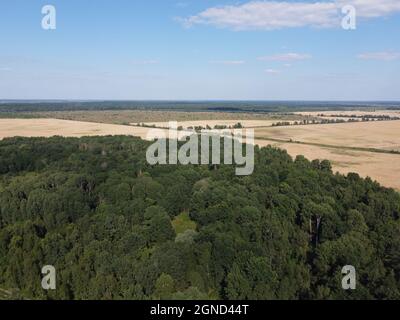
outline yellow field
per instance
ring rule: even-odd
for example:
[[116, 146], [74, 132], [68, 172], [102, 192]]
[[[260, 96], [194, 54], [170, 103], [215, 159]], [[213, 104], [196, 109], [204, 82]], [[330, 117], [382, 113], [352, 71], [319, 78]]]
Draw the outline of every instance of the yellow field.
[[[118, 135], [127, 135], [140, 137], [145, 140], [149, 131], [154, 129], [150, 128], [125, 125], [116, 125], [112, 124], [77, 121], [54, 119], [0, 119], [0, 139], [17, 136], [28, 137], [50, 137], [55, 135], [69, 137], [97, 136]], [[168, 130], [157, 129], [155, 133], [160, 132], [168, 138]], [[178, 132], [178, 137], [182, 137], [190, 132], [184, 130]]]
[[328, 148], [292, 143], [279, 143], [272, 141], [260, 140], [256, 140], [255, 143], [260, 146], [272, 145], [287, 150], [289, 154], [293, 156], [302, 155], [309, 159], [327, 159], [331, 161], [334, 170], [343, 174], [351, 172], [355, 172], [364, 177], [368, 176], [385, 186], [400, 190], [400, 155], [394, 154], [386, 154], [360, 151], [344, 150]]
[[378, 122], [368, 122], [346, 123], [334, 124], [314, 125], [279, 127], [256, 129], [256, 137], [265, 137], [304, 142], [322, 144], [351, 147], [372, 148], [400, 151], [400, 121], [380, 121]]
[[101, 135], [129, 135], [145, 137], [149, 129], [145, 128], [119, 125], [108, 124], [87, 122], [52, 119], [0, 119], [0, 139], [7, 137], [19, 136], [32, 137], [50, 137], [56, 135], [72, 137], [92, 136]]
[[[389, 154], [356, 150], [352, 150], [348, 148], [370, 148], [389, 151], [390, 150], [400, 151], [400, 121], [380, 121], [378, 122], [365, 122], [300, 126], [280, 127], [256, 129], [255, 135], [264, 139], [271, 139], [284, 140], [283, 142], [260, 140], [255, 142], [262, 146], [270, 144], [286, 150], [293, 156], [302, 155], [309, 159], [327, 159], [332, 162], [333, 168], [341, 173], [356, 172], [364, 177], [369, 176], [386, 186], [400, 190], [400, 154]], [[333, 146], [336, 148], [329, 148], [325, 145]], [[322, 146], [317, 146], [312, 144], [319, 144]]]

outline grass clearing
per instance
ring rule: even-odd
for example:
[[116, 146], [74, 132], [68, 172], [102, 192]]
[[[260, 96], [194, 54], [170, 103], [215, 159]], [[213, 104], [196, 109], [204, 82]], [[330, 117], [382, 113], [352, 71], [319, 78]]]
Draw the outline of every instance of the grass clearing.
[[190, 219], [189, 214], [188, 212], [184, 212], [179, 215], [175, 217], [175, 218], [172, 222], [173, 227], [177, 235], [182, 233], [186, 231], [187, 230], [196, 230], [196, 223]]

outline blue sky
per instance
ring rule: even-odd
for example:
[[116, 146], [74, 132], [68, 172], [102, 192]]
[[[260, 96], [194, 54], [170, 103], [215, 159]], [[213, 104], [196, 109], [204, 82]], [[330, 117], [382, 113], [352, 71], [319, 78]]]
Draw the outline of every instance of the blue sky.
[[[25, 0], [1, 0], [0, 8], [0, 99], [97, 99], [246, 100], [400, 100], [400, 0], [346, 0], [294, 1], [260, 1], [156, 0], [150, 1], [128, 0], [55, 0], [51, 1]], [[345, 30], [340, 27], [342, 16], [340, 9], [345, 4], [353, 4], [357, 11], [357, 30]], [[41, 26], [43, 5], [52, 4], [56, 9], [56, 30], [43, 30]]]

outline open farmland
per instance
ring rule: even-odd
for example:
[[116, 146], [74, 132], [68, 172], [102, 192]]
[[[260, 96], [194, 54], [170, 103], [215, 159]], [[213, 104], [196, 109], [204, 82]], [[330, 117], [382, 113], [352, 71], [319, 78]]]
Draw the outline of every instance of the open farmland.
[[[400, 190], [400, 154], [382, 153], [391, 150], [400, 150], [400, 121], [388, 121], [386, 122], [373, 122], [296, 126], [261, 128], [255, 130], [256, 136], [263, 139], [256, 139], [255, 143], [261, 146], [272, 145], [287, 150], [292, 156], [303, 155], [309, 159], [327, 159], [332, 162], [334, 170], [344, 173], [356, 172], [364, 177], [369, 176], [386, 186]], [[0, 139], [16, 136], [37, 137], [48, 137], [56, 135], [71, 137], [113, 135], [131, 135], [145, 138], [150, 128], [122, 125], [53, 119], [0, 119]], [[233, 124], [240, 122], [246, 125], [256, 127], [256, 123], [239, 120], [233, 120]], [[372, 148], [382, 152], [371, 152], [358, 150], [362, 148]], [[214, 123], [207, 121], [209, 125]], [[223, 124], [220, 120], [217, 124]]]
[[32, 137], [49, 137], [57, 135], [71, 137], [115, 135], [129, 135], [138, 136], [144, 138], [149, 130], [150, 129], [146, 128], [118, 125], [99, 123], [53, 119], [0, 119], [0, 139], [17, 136]]
[[[302, 155], [309, 159], [327, 159], [331, 161], [334, 169], [341, 173], [356, 172], [364, 177], [369, 176], [386, 186], [400, 190], [400, 154], [390, 154], [391, 151], [400, 151], [400, 121], [383, 121], [381, 122], [365, 122], [319, 125], [280, 127], [256, 129], [255, 135], [264, 140], [256, 140], [256, 144], [263, 146], [270, 144], [286, 150], [293, 156]], [[372, 152], [366, 151], [370, 148]]]
[[272, 141], [262, 140], [255, 140], [255, 143], [260, 146], [272, 145], [285, 150], [292, 156], [302, 155], [309, 159], [328, 159], [332, 164], [333, 170], [343, 174], [351, 172], [355, 172], [364, 177], [368, 176], [387, 187], [391, 187], [400, 191], [400, 155], [396, 154], [388, 154], [372, 152], [345, 150], [308, 145], [292, 143], [280, 143]]
[[[75, 137], [91, 136], [124, 135], [136, 136], [146, 140], [147, 135], [151, 128], [125, 125], [119, 125], [100, 123], [54, 119], [0, 119], [0, 139], [17, 136], [26, 137], [50, 137], [54, 136]], [[154, 133], [157, 137], [159, 132], [164, 132], [165, 136], [168, 137], [168, 130], [158, 129]], [[189, 134], [189, 132], [184, 130], [177, 133], [179, 138]], [[150, 136], [150, 139], [155, 137]]]
[[380, 121], [378, 122], [364, 122], [316, 125], [280, 127], [256, 129], [255, 136], [265, 138], [280, 139], [288, 141], [310, 143], [315, 144], [361, 148], [371, 148], [380, 149], [388, 151], [400, 151], [400, 121]]

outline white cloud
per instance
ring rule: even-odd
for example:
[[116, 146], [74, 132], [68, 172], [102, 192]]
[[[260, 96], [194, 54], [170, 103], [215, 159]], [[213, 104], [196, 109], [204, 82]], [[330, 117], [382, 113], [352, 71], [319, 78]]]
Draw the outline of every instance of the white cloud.
[[357, 11], [357, 16], [364, 18], [373, 18], [386, 16], [400, 11], [400, 0], [337, 0], [338, 6], [342, 7], [346, 5], [351, 5], [355, 7]]
[[258, 60], [269, 61], [282, 61], [286, 62], [295, 61], [299, 61], [309, 59], [311, 58], [311, 55], [307, 54], [291, 53], [286, 53], [284, 54], [279, 54], [267, 56], [259, 57]]
[[211, 61], [209, 62], [215, 64], [232, 65], [241, 65], [245, 63], [245, 61], [241, 60], [224, 60], [222, 61]]
[[359, 59], [368, 60], [372, 60], [391, 61], [400, 59], [400, 52], [370, 52], [368, 53], [364, 53], [360, 54], [357, 56]]
[[305, 27], [340, 27], [343, 16], [340, 9], [345, 5], [353, 5], [357, 9], [357, 18], [375, 18], [389, 15], [393, 13], [400, 12], [400, 0], [340, 0], [320, 1], [311, 3], [307, 2], [269, 1], [252, 1], [238, 5], [229, 5], [209, 8], [195, 15], [185, 18], [178, 19], [187, 27], [189, 27], [197, 24], [208, 25], [236, 30], [270, 30], [286, 28]]
[[281, 71], [274, 69], [266, 69], [265, 72], [269, 74], [277, 74], [281, 73]]

